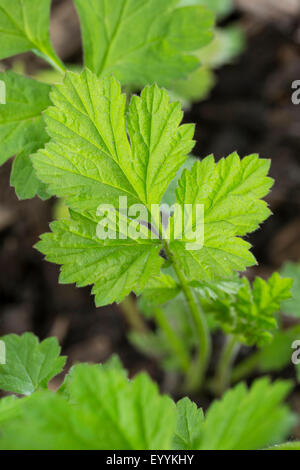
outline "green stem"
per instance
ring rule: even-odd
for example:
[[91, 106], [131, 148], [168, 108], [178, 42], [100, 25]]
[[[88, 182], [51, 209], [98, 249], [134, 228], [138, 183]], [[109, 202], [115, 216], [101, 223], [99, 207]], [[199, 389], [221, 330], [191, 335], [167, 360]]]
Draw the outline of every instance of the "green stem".
[[148, 329], [147, 325], [138, 311], [136, 304], [131, 295], [128, 295], [119, 305], [119, 306], [128, 324], [132, 330], [141, 333], [147, 333]]
[[248, 357], [243, 361], [241, 362], [233, 369], [231, 377], [231, 381], [232, 383], [236, 383], [240, 381], [251, 374], [251, 373], [255, 371], [258, 365], [260, 356], [260, 351], [258, 351]]
[[35, 53], [40, 57], [46, 61], [55, 69], [64, 74], [67, 70], [62, 61], [58, 58], [54, 52], [39, 48], [40, 49], [35, 49]]
[[217, 396], [221, 396], [230, 384], [230, 380], [231, 376], [232, 366], [235, 359], [240, 346], [235, 337], [233, 336], [227, 336], [225, 342], [223, 349], [220, 356], [216, 371], [215, 377], [213, 381], [213, 388]]
[[177, 357], [181, 367], [184, 373], [188, 372], [189, 368], [190, 361], [189, 356], [179, 336], [175, 332], [170, 325], [164, 314], [163, 310], [160, 308], [155, 308], [154, 311], [155, 318], [157, 323], [164, 332], [174, 353]]
[[195, 296], [179, 266], [173, 254], [165, 242], [164, 247], [167, 255], [172, 264], [180, 284], [188, 305], [194, 325], [198, 341], [198, 347], [197, 356], [189, 368], [189, 371], [187, 375], [185, 388], [190, 392], [193, 392], [197, 390], [201, 387], [207, 368], [211, 354], [211, 341], [210, 334], [205, 316], [200, 306], [197, 302]]

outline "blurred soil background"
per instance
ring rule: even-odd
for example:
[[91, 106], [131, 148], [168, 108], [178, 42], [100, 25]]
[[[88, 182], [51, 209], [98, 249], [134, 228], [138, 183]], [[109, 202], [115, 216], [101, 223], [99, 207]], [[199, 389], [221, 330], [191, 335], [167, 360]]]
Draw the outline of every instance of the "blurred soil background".
[[[260, 266], [249, 271], [249, 276], [258, 275], [265, 277], [288, 260], [300, 261], [300, 106], [291, 104], [292, 82], [300, 78], [300, 25], [298, 0], [236, 0], [236, 10], [225, 22], [238, 21], [246, 33], [248, 43], [245, 51], [233, 64], [225, 66], [217, 72], [218, 81], [209, 98], [203, 102], [194, 104], [185, 116], [186, 122], [195, 122], [197, 144], [193, 154], [201, 158], [212, 152], [218, 158], [237, 150], [241, 156], [258, 152], [263, 157], [272, 159], [271, 174], [277, 181], [268, 200], [274, 215], [250, 239]], [[69, 364], [79, 361], [103, 362], [113, 353], [118, 353], [132, 375], [143, 368], [161, 383], [164, 376], [157, 363], [136, 352], [126, 339], [127, 326], [118, 305], [97, 309], [90, 294], [90, 288], [82, 289], [58, 284], [59, 267], [44, 261], [42, 255], [32, 248], [41, 234], [48, 230], [49, 223], [53, 218], [54, 199], [44, 202], [37, 199], [19, 202], [9, 183], [11, 162], [7, 162], [0, 171], [0, 335], [33, 331], [41, 338], [56, 334], [63, 348], [63, 353], [69, 356]], [[55, 48], [62, 59], [69, 64], [81, 63], [82, 57], [79, 23], [71, 0], [58, 0], [53, 2], [51, 34]], [[30, 53], [16, 59], [24, 61], [27, 73], [32, 73], [46, 66]], [[300, 408], [299, 399], [292, 398], [295, 407]]]

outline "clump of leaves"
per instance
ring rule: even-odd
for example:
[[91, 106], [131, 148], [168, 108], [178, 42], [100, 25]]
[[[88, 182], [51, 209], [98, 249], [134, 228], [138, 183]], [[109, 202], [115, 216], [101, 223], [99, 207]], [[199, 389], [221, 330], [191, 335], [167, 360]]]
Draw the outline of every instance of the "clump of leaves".
[[[0, 449], [66, 450], [110, 449], [117, 450], [170, 450], [231, 449], [235, 450], [258, 449], [282, 443], [289, 434], [295, 422], [295, 417], [283, 402], [291, 387], [290, 382], [278, 381], [272, 383], [267, 379], [257, 380], [249, 390], [243, 383], [227, 392], [221, 401], [214, 402], [204, 416], [203, 411], [186, 397], [175, 404], [169, 396], [160, 395], [157, 385], [153, 383], [147, 374], [143, 373], [130, 380], [118, 359], [114, 357], [105, 365], [79, 364], [73, 367], [56, 393], [47, 389], [47, 379], [60, 372], [66, 358], [57, 358], [58, 345], [56, 339], [49, 339], [39, 344], [33, 334], [26, 334], [20, 337], [14, 335], [1, 338], [7, 346], [7, 365], [0, 365], [0, 388], [28, 396], [17, 398], [13, 395], [0, 399]], [[30, 356], [30, 367], [31, 387], [29, 393], [28, 378], [22, 372], [28, 368]], [[43, 373], [41, 376], [41, 359], [43, 364]], [[292, 443], [295, 448], [300, 444]]]
[[[273, 315], [280, 305], [280, 301], [288, 298], [291, 282], [274, 275], [267, 283], [257, 278], [252, 289], [245, 279], [232, 300], [232, 296], [217, 294], [213, 303], [196, 300], [203, 287], [209, 292], [220, 289], [216, 284], [229, 278], [236, 272], [256, 263], [249, 244], [242, 237], [255, 230], [271, 213], [263, 199], [274, 182], [267, 176], [270, 162], [253, 154], [242, 159], [235, 153], [216, 163], [213, 156], [208, 156], [176, 176], [193, 147], [194, 126], [190, 124], [180, 125], [182, 114], [179, 103], [170, 102], [166, 91], [155, 85], [146, 87], [140, 96], [133, 96], [126, 109], [126, 98], [115, 78], [100, 79], [87, 69], [80, 74], [68, 72], [63, 84], [55, 87], [50, 95], [53, 105], [45, 113], [46, 129], [51, 141], [32, 158], [38, 177], [47, 186], [48, 192], [65, 199], [70, 211], [70, 218], [52, 223], [52, 233], [43, 235], [37, 247], [50, 261], [63, 265], [59, 281], [84, 286], [93, 284], [96, 305], [101, 306], [114, 302], [120, 302], [132, 291], [139, 295], [153, 283], [167, 282], [184, 295], [189, 308], [201, 353], [188, 372], [195, 387], [201, 383], [210, 357], [210, 338], [204, 311], [213, 309], [216, 319], [225, 331], [229, 331], [245, 342], [265, 342], [276, 325]], [[146, 213], [138, 221], [139, 231], [125, 239], [120, 234], [120, 225], [115, 229], [114, 236], [103, 240], [97, 236], [97, 227], [100, 219], [97, 210], [100, 204], [110, 204], [119, 211], [119, 196], [127, 196], [128, 206], [138, 203], [144, 207]], [[189, 203], [193, 209], [200, 203], [204, 208], [204, 245], [190, 251], [190, 244], [197, 241], [193, 230], [179, 237], [176, 209], [182, 208]], [[164, 227], [153, 215], [153, 205], [160, 205], [166, 196], [169, 185], [174, 189], [174, 178], [178, 182], [173, 197], [176, 201], [175, 212], [169, 219], [170, 237], [165, 236]], [[172, 268], [175, 280], [162, 275], [166, 263]], [[129, 227], [133, 222], [127, 214], [124, 220]], [[160, 234], [155, 238], [150, 237], [150, 230]], [[150, 218], [153, 227], [147, 229]]]
[[[293, 345], [300, 340], [300, 327], [298, 319], [300, 315], [299, 304], [300, 270], [300, 264], [289, 262], [284, 265], [280, 271], [281, 276], [287, 276], [293, 279], [293, 284], [291, 288], [291, 297], [282, 302], [281, 311], [284, 315], [289, 316], [292, 321], [292, 325], [288, 327], [284, 326], [283, 318], [279, 316], [279, 323], [280, 329], [274, 333], [274, 338], [271, 343], [259, 349], [235, 367], [232, 378], [234, 382], [244, 378], [256, 371], [264, 373], [269, 372], [277, 372], [291, 364], [291, 358], [293, 351]], [[298, 382], [300, 379], [300, 369], [299, 364], [295, 364]]]

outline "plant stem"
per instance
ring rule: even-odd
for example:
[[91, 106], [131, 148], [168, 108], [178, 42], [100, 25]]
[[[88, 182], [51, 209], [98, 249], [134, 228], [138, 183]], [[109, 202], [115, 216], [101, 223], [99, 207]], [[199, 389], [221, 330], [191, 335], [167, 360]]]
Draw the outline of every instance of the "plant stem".
[[185, 389], [190, 392], [193, 392], [201, 388], [211, 354], [211, 341], [210, 334], [205, 316], [200, 306], [197, 302], [195, 296], [179, 266], [173, 254], [166, 243], [164, 245], [166, 253], [172, 264], [188, 304], [198, 340], [198, 349], [196, 358], [190, 366], [187, 375]]
[[55, 69], [60, 72], [64, 74], [66, 72], [66, 68], [62, 62], [56, 55], [55, 53], [46, 49], [44, 49], [38, 48], [40, 49], [35, 49], [36, 54], [40, 57], [44, 59], [46, 61]]
[[213, 388], [217, 396], [221, 396], [230, 384], [231, 372], [233, 363], [238, 351], [240, 346], [235, 337], [233, 336], [227, 336], [225, 342], [223, 349], [220, 356], [214, 380], [213, 381]]
[[148, 329], [147, 325], [138, 311], [136, 304], [131, 295], [128, 295], [119, 305], [119, 306], [130, 328], [134, 331], [141, 333], [147, 333]]
[[190, 360], [189, 355], [186, 350], [180, 338], [172, 328], [166, 318], [164, 313], [162, 309], [157, 307], [154, 311], [155, 318], [157, 323], [164, 332], [174, 353], [177, 357], [180, 364], [181, 368], [185, 373], [189, 371]]
[[253, 372], [254, 372], [257, 367], [259, 361], [260, 355], [260, 351], [258, 351], [246, 358], [245, 360], [240, 363], [233, 369], [231, 377], [231, 382], [234, 383], [238, 382], [248, 376]]

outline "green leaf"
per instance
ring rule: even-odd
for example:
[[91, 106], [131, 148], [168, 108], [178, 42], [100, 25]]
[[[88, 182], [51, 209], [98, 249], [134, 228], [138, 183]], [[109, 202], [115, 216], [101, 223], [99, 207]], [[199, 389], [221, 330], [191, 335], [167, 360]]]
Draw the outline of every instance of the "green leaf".
[[300, 263], [295, 263], [287, 262], [282, 268], [280, 272], [282, 276], [287, 277], [293, 278], [294, 282], [291, 291], [292, 297], [284, 302], [283, 301], [282, 309], [284, 313], [297, 317], [300, 317]]
[[[24, 407], [24, 419], [11, 424], [11, 426], [4, 429], [3, 437], [0, 443], [0, 448], [29, 449], [59, 449], [136, 450], [159, 450], [169, 449], [174, 429], [176, 416], [176, 407], [170, 398], [159, 395], [158, 388], [146, 374], [142, 374], [129, 381], [125, 372], [118, 367], [104, 367], [96, 365], [78, 365], [73, 368], [63, 395], [55, 395], [49, 392], [38, 393], [31, 397]], [[25, 423], [30, 423], [25, 434], [24, 429]]]
[[[229, 278], [234, 271], [241, 271], [257, 262], [249, 250], [250, 244], [242, 239], [241, 237], [256, 230], [259, 226], [270, 214], [266, 202], [261, 200], [268, 192], [274, 181], [266, 176], [270, 165], [269, 160], [259, 159], [258, 155], [251, 155], [241, 159], [234, 153], [216, 163], [212, 155], [196, 163], [190, 171], [185, 170], [180, 178], [177, 193], [177, 202], [184, 211], [184, 204], [191, 204], [194, 211], [196, 204], [203, 204], [204, 210], [204, 244], [202, 249], [186, 250], [187, 239], [176, 240], [176, 224], [175, 229], [174, 240], [170, 242], [170, 247], [176, 257], [189, 280], [214, 280], [218, 278]], [[191, 222], [193, 230], [200, 222], [194, 216]], [[194, 235], [188, 233], [185, 237], [193, 241]], [[172, 223], [176, 220], [176, 210]]]
[[70, 211], [72, 220], [62, 220], [51, 224], [52, 233], [44, 234], [36, 246], [38, 250], [45, 254], [47, 260], [58, 264], [63, 264], [60, 277], [60, 283], [75, 283], [80, 287], [94, 284], [92, 292], [95, 296], [95, 302], [97, 306], [106, 305], [115, 302], [119, 302], [133, 290], [138, 294], [145, 286], [149, 278], [158, 275], [163, 261], [159, 256], [160, 244], [157, 240], [132, 239], [128, 236], [127, 240], [115, 239], [103, 241], [97, 237], [97, 223], [90, 219]]
[[13, 0], [0, 0], [0, 29], [1, 33], [0, 40], [0, 59], [4, 59], [14, 55], [29, 51], [33, 51], [52, 64], [61, 64], [50, 42], [49, 33], [49, 23], [51, 0]]
[[177, 78], [181, 78], [197, 68], [199, 64], [197, 58], [190, 53], [209, 43], [212, 38], [212, 29], [214, 22], [214, 16], [212, 12], [200, 6], [176, 8], [179, 0], [106, 0], [75, 0], [75, 4], [80, 17], [84, 47], [85, 65], [99, 76], [114, 74], [121, 82], [126, 84], [143, 85], [155, 82], [166, 87]]
[[269, 342], [272, 338], [273, 331], [277, 326], [277, 321], [274, 314], [280, 311], [280, 305], [282, 301], [290, 297], [290, 291], [293, 280], [286, 278], [281, 278], [278, 273], [274, 273], [267, 282], [257, 276], [252, 287], [247, 279], [243, 278], [242, 285], [238, 291], [233, 295], [227, 294], [211, 300], [203, 299], [202, 304], [206, 312], [212, 314], [216, 320], [226, 332], [237, 336], [239, 341], [250, 345], [257, 344], [261, 346]]
[[5, 73], [0, 73], [0, 79], [5, 83], [6, 91], [6, 104], [0, 104], [0, 164], [4, 163], [7, 159], [16, 154], [23, 151], [27, 147], [33, 145], [43, 145], [48, 139], [42, 117], [42, 112], [51, 104], [49, 96], [50, 90], [50, 86], [29, 78], [24, 77], [13, 72], [9, 71]]
[[48, 136], [46, 136], [45, 142], [36, 143], [28, 144], [16, 157], [13, 163], [10, 181], [11, 186], [13, 186], [19, 199], [29, 199], [37, 195], [44, 200], [49, 198], [45, 185], [36, 178], [30, 155], [35, 152], [48, 141]]
[[67, 201], [75, 210], [96, 209], [100, 203], [113, 204], [117, 207], [119, 203], [119, 196], [127, 196], [128, 206], [135, 203], [150, 204], [160, 203], [162, 196], [194, 144], [193, 139], [194, 125], [179, 125], [183, 117], [179, 103], [170, 103], [166, 92], [155, 85], [144, 89], [140, 98], [134, 95], [130, 104], [127, 122], [130, 144], [126, 132], [125, 106], [127, 98], [122, 94], [119, 83], [112, 77], [101, 81], [86, 69], [79, 75], [71, 72], [66, 75], [64, 85], [55, 87], [51, 97], [55, 106], [46, 111], [47, 130], [53, 141], [33, 158], [38, 177], [48, 185], [51, 191], [58, 196], [67, 196]]
[[21, 408], [23, 404], [23, 399], [21, 400], [14, 396], [8, 396], [1, 399], [0, 400], [0, 430], [3, 425], [6, 422], [21, 416]]
[[177, 450], [193, 450], [199, 448], [202, 438], [202, 433], [204, 421], [204, 417], [202, 409], [198, 409], [196, 404], [192, 402], [186, 397], [180, 400], [177, 404], [177, 423], [175, 433], [173, 439], [173, 448]]
[[46, 388], [50, 380], [55, 376], [60, 373], [65, 363], [65, 357], [60, 356], [60, 348], [56, 338], [50, 338], [39, 343], [37, 338], [32, 333], [26, 333], [21, 336], [13, 335], [8, 335], [1, 338], [6, 347], [6, 363], [0, 366], [0, 389], [24, 395], [29, 395], [41, 388]]
[[177, 172], [175, 176], [169, 185], [166, 191], [163, 196], [162, 203], [169, 204], [167, 205], [172, 206], [176, 201], [176, 190], [178, 183], [179, 179], [180, 179], [182, 174], [185, 169], [191, 170], [191, 169], [196, 161], [196, 157], [192, 155], [189, 155], [188, 157], [180, 167]]
[[[38, 248], [50, 261], [63, 264], [61, 282], [75, 282], [80, 286], [95, 284], [96, 304], [101, 305], [120, 300], [132, 290], [139, 294], [151, 278], [159, 275], [162, 258], [157, 256], [164, 247], [158, 236], [150, 237], [149, 218], [154, 204], [159, 206], [167, 190], [176, 179], [193, 145], [194, 125], [180, 125], [182, 114], [179, 103], [170, 103], [166, 92], [154, 85], [143, 90], [140, 97], [133, 95], [125, 117], [126, 97], [122, 95], [119, 83], [112, 77], [101, 81], [87, 69], [80, 74], [67, 73], [64, 84], [55, 87], [51, 97], [55, 106], [46, 111], [47, 131], [52, 139], [45, 148], [32, 157], [38, 178], [42, 180], [51, 194], [64, 198], [73, 211], [70, 221], [53, 225], [53, 233], [44, 236]], [[203, 204], [205, 209], [205, 242], [203, 248], [191, 252], [186, 245], [190, 238], [177, 237], [177, 224], [169, 247], [190, 281], [213, 281], [217, 278], [229, 278], [234, 270], [241, 270], [256, 262], [249, 250], [250, 245], [240, 238], [255, 229], [270, 213], [266, 203], [259, 199], [266, 195], [273, 181], [266, 176], [270, 161], [260, 160], [256, 154], [240, 160], [236, 153], [216, 164], [210, 156], [193, 166], [190, 172], [184, 171], [179, 180], [177, 192], [177, 206]], [[142, 205], [145, 210], [135, 221], [119, 207], [121, 196], [127, 198], [127, 207], [137, 203]], [[117, 214], [99, 220], [98, 208], [101, 203], [112, 205]], [[120, 221], [139, 226], [138, 234], [124, 236]], [[97, 222], [113, 236], [101, 240], [97, 233]], [[151, 235], [158, 232], [158, 217], [151, 221]]]
[[291, 389], [291, 382], [278, 381], [271, 384], [267, 378], [255, 380], [249, 392], [243, 382], [224, 394], [221, 400], [214, 401], [206, 415], [202, 430], [202, 440], [199, 449], [212, 450], [252, 450], [259, 449], [282, 442], [289, 434], [295, 422], [295, 417], [282, 402]]
[[182, 114], [179, 103], [170, 103], [166, 92], [155, 86], [145, 88], [140, 97], [134, 96], [130, 102], [127, 123], [129, 140], [126, 131], [125, 106], [125, 96], [121, 94], [120, 85], [112, 77], [101, 81], [86, 69], [81, 75], [68, 73], [63, 86], [57, 86], [51, 96], [55, 105], [46, 112], [47, 131], [52, 138], [51, 142], [33, 158], [38, 177], [49, 186], [49, 191], [60, 197], [66, 197], [67, 204], [84, 215], [81, 217], [73, 212], [72, 221], [52, 225], [53, 234], [45, 235], [37, 246], [50, 261], [65, 265], [62, 270], [61, 282], [75, 282], [81, 286], [95, 283], [94, 291], [97, 305], [103, 305], [115, 301], [119, 302], [132, 290], [139, 293], [150, 277], [158, 275], [163, 259], [158, 256], [162, 243], [157, 239], [128, 238], [124, 240], [100, 240], [97, 235], [97, 210], [100, 203], [111, 204], [118, 210], [120, 196], [126, 196], [128, 206], [137, 203], [143, 204], [150, 212], [152, 204], [160, 204], [163, 195], [194, 144], [193, 139], [194, 125], [180, 125]]
[[[43, 450], [168, 450], [173, 448], [177, 450], [224, 449], [259, 449], [278, 444], [288, 437], [296, 418], [283, 403], [292, 386], [291, 382], [284, 381], [271, 382], [267, 379], [261, 379], [254, 382], [249, 390], [243, 383], [228, 391], [220, 400], [213, 402], [204, 418], [201, 410], [187, 398], [179, 401], [176, 406], [170, 397], [160, 395], [157, 385], [143, 372], [130, 381], [117, 356], [104, 365], [94, 365], [80, 364], [72, 368], [59, 391], [55, 394], [49, 391], [37, 391], [29, 397], [19, 399], [8, 397], [0, 400], [0, 449], [34, 450]], [[40, 351], [34, 355], [35, 349], [53, 350], [58, 348], [55, 338], [51, 338], [40, 344], [32, 334], [26, 334], [21, 337], [10, 335], [4, 338], [8, 347], [9, 356], [13, 346], [15, 362], [21, 349], [26, 359], [28, 377], [37, 368], [44, 375], [51, 362], [49, 355], [41, 361]], [[14, 377], [22, 376], [22, 370], [15, 368]]]

